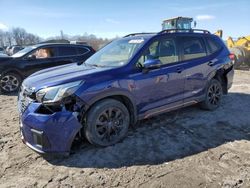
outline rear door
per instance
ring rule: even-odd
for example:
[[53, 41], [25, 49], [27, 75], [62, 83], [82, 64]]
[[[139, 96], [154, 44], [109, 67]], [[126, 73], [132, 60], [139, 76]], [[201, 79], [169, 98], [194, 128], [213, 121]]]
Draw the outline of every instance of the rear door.
[[211, 67], [209, 65], [209, 59], [207, 55], [207, 51], [206, 47], [205, 42], [202, 36], [183, 36], [179, 38], [179, 42], [181, 57], [181, 59], [185, 66], [184, 68], [185, 70], [185, 77], [184, 98], [184, 103], [192, 101], [196, 101], [202, 95], [206, 85], [207, 77], [206, 78], [207, 69]]
[[78, 57], [78, 53], [77, 48], [73, 45], [71, 45], [66, 46], [58, 46], [58, 56], [55, 61], [56, 66], [57, 65], [60, 65], [72, 63], [77, 62], [79, 60]]

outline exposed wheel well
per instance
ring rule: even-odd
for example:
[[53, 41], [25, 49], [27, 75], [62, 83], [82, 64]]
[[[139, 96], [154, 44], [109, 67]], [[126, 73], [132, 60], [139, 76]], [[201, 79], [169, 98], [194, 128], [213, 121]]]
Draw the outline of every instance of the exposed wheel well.
[[227, 80], [226, 73], [223, 69], [219, 69], [221, 70], [218, 70], [213, 78], [217, 80], [221, 83], [223, 91], [223, 94], [227, 94], [228, 92], [227, 86], [228, 82]]

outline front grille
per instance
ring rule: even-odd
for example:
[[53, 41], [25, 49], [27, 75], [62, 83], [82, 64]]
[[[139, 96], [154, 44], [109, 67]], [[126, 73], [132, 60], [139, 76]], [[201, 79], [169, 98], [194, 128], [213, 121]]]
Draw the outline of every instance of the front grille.
[[33, 93], [32, 89], [29, 89], [23, 85], [22, 85], [19, 92], [18, 99], [18, 109], [20, 114], [23, 114], [27, 108], [30, 103], [33, 102], [33, 98], [32, 100], [29, 96], [34, 94]]

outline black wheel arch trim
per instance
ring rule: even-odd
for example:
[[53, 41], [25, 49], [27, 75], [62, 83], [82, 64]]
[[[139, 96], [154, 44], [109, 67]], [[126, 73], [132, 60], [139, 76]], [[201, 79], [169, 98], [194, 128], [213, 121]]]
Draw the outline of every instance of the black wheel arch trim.
[[17, 69], [13, 68], [9, 68], [11, 69], [3, 70], [5, 71], [1, 72], [1, 78], [4, 74], [5, 75], [8, 73], [14, 73], [19, 75], [17, 76], [20, 76], [23, 81], [24, 77], [22, 73]]
[[[87, 106], [85, 106], [85, 111], [88, 111], [91, 107], [92, 106], [97, 102], [106, 98], [115, 98], [115, 96], [119, 96], [127, 98], [132, 105], [133, 107], [133, 120], [131, 117], [131, 123], [134, 124], [136, 123], [138, 119], [137, 108], [135, 100], [134, 100], [132, 95], [127, 91], [119, 91], [115, 90], [117, 91], [105, 91], [105, 93], [103, 93], [91, 99], [90, 101], [86, 102]], [[130, 108], [129, 110], [128, 108], [129, 112], [131, 112]]]
[[[216, 78], [220, 81], [222, 85], [224, 95], [225, 93], [226, 95], [228, 91], [227, 90], [227, 83], [228, 85], [227, 81], [226, 74], [225, 76], [226, 70], [222, 67], [220, 67], [220, 68], [213, 71], [208, 75], [208, 77], [206, 85], [205, 89], [206, 88], [208, 84], [211, 80], [211, 79]], [[224, 80], [225, 84], [224, 86], [222, 82], [223, 82]]]

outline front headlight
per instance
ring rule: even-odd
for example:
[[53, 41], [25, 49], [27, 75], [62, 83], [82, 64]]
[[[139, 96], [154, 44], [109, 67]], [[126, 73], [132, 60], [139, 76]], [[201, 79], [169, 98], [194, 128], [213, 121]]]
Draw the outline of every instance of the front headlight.
[[84, 81], [75, 81], [77, 82], [73, 82], [61, 85], [50, 87], [37, 91], [36, 96], [37, 101], [43, 103], [55, 103], [68, 96], [72, 95], [80, 86], [83, 82]]

